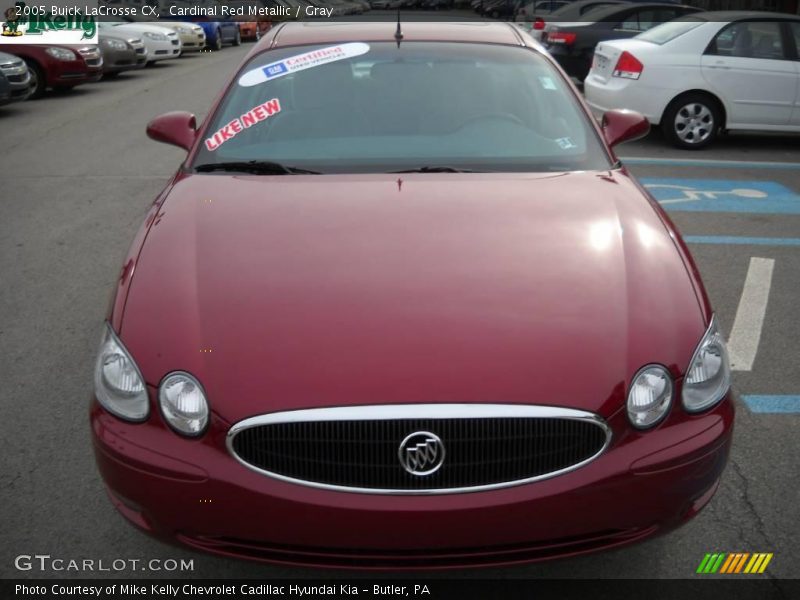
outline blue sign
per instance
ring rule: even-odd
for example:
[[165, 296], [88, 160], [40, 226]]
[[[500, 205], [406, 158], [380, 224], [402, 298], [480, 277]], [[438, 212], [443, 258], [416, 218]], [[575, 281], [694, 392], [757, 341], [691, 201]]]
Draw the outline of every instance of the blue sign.
[[267, 79], [281, 75], [287, 72], [287, 68], [284, 62], [280, 62], [264, 67], [263, 71], [267, 78]]
[[800, 195], [781, 184], [770, 181], [747, 181], [725, 180], [658, 178], [640, 178], [641, 182], [662, 206], [669, 211], [728, 212], [755, 213], [800, 214]]

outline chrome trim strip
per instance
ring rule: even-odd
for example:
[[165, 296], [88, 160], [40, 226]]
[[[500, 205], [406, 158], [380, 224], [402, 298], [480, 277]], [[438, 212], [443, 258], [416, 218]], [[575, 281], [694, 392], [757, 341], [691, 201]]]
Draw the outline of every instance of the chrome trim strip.
[[[537, 405], [493, 404], [397, 404], [393, 405], [372, 405], [306, 409], [265, 414], [245, 419], [233, 425], [226, 435], [226, 447], [235, 460], [250, 470], [281, 481], [324, 490], [357, 493], [391, 495], [437, 495], [495, 490], [527, 484], [552, 478], [578, 469], [593, 461], [606, 451], [612, 441], [612, 432], [606, 421], [594, 413], [576, 409]], [[592, 456], [567, 468], [541, 475], [509, 482], [457, 488], [442, 488], [422, 490], [364, 488], [335, 485], [297, 479], [255, 467], [239, 457], [233, 447], [233, 438], [243, 430], [262, 425], [316, 421], [359, 421], [413, 419], [460, 419], [492, 418], [554, 418], [587, 421], [603, 429], [606, 435], [605, 443], [599, 451]]]

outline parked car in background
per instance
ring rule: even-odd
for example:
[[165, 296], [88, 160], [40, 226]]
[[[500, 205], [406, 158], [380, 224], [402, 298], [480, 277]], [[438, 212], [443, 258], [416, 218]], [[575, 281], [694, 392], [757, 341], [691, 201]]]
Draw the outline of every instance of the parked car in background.
[[144, 68], [147, 62], [146, 51], [143, 41], [134, 34], [128, 32], [106, 28], [99, 31], [99, 45], [103, 54], [103, 76], [107, 78], [114, 77], [123, 71]]
[[485, 0], [479, 13], [496, 19], [510, 19], [518, 12], [519, 0]]
[[206, 44], [206, 36], [203, 28], [199, 25], [194, 23], [182, 21], [159, 20], [155, 24], [171, 29], [177, 34], [181, 44], [181, 55], [189, 53], [199, 52], [205, 48]]
[[143, 41], [146, 52], [146, 64], [151, 65], [157, 61], [178, 58], [182, 50], [180, 40], [177, 33], [169, 28], [147, 22], [110, 22], [98, 21], [98, 26], [101, 31], [105, 29], [114, 32], [123, 32], [134, 35]]
[[593, 66], [585, 82], [586, 99], [594, 111], [601, 112], [610, 108], [629, 108], [644, 114], [652, 124], [660, 124], [665, 137], [679, 148], [694, 149], [707, 147], [725, 130], [756, 130], [800, 133], [800, 16], [765, 12], [714, 12], [696, 14], [684, 19], [659, 26], [632, 39], [604, 42], [598, 45]]
[[206, 38], [206, 48], [218, 51], [222, 49], [224, 45], [229, 44], [235, 46], [239, 46], [242, 39], [238, 23], [233, 20], [212, 21], [202, 18], [196, 18], [193, 22], [200, 26], [204, 31]]
[[520, 18], [524, 18], [550, 14], [570, 4], [569, 0], [538, 0], [521, 4], [517, 13]]
[[0, 105], [4, 105], [12, 102], [22, 101], [28, 98], [31, 94], [33, 90], [31, 83], [31, 74], [24, 60], [14, 55], [3, 52], [0, 52]]
[[454, 0], [419, 0], [418, 7], [425, 10], [444, 10], [451, 9], [454, 4]]
[[258, 41], [265, 32], [269, 29], [271, 25], [269, 22], [261, 21], [238, 21], [241, 39], [248, 41]]
[[545, 29], [542, 41], [553, 56], [570, 76], [580, 82], [584, 80], [590, 69], [596, 45], [601, 41], [633, 37], [662, 23], [693, 13], [700, 12], [700, 9], [691, 6], [668, 3], [634, 3], [624, 5], [604, 7], [590, 12], [577, 22], [548, 24]]
[[623, 4], [627, 4], [627, 0], [578, 0], [570, 2], [564, 6], [555, 10], [547, 16], [533, 16], [532, 26], [530, 32], [534, 39], [541, 41], [544, 30], [548, 23], [569, 22], [574, 22], [586, 17], [589, 23], [588, 15], [592, 11], [609, 6]]
[[64, 91], [85, 83], [96, 82], [102, 77], [103, 63], [101, 52], [96, 45], [10, 44], [3, 44], [3, 51], [19, 57], [27, 64], [31, 78], [31, 98], [41, 97], [47, 88]]

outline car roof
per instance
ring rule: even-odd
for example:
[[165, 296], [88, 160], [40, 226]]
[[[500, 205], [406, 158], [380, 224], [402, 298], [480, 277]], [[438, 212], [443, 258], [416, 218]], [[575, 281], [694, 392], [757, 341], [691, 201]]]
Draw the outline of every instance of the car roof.
[[[395, 41], [396, 22], [303, 22], [294, 21], [284, 23], [275, 28], [270, 42], [265, 38], [264, 42], [267, 46], [276, 47], [324, 43], [337, 43], [353, 41]], [[427, 22], [408, 21], [401, 24], [403, 41], [436, 41], [471, 42], [519, 45], [524, 44], [521, 37], [512, 24], [500, 22]]]
[[627, 2], [622, 4], [617, 4], [604, 7], [593, 10], [582, 15], [580, 20], [600, 21], [626, 11], [631, 10], [644, 10], [661, 8], [670, 9], [674, 9], [678, 8], [698, 11], [698, 9], [684, 4], [680, 4], [665, 2]]
[[795, 15], [787, 13], [760, 11], [710, 11], [706, 12], [695, 13], [690, 16], [703, 19], [710, 21], [717, 21], [722, 22], [735, 21], [754, 18], [759, 19], [771, 18], [800, 20], [800, 15]]

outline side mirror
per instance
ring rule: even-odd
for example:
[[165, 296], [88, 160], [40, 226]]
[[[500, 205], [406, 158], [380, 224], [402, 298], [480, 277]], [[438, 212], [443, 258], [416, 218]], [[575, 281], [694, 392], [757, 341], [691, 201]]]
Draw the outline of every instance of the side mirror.
[[195, 115], [182, 111], [176, 111], [163, 114], [157, 117], [148, 123], [146, 131], [148, 136], [153, 140], [177, 146], [189, 151], [196, 140], [196, 120]]
[[605, 112], [602, 118], [601, 126], [603, 131], [604, 137], [608, 145], [612, 147], [621, 143], [638, 139], [647, 135], [650, 130], [650, 125], [648, 120], [644, 116], [637, 112], [625, 109], [616, 109]]

